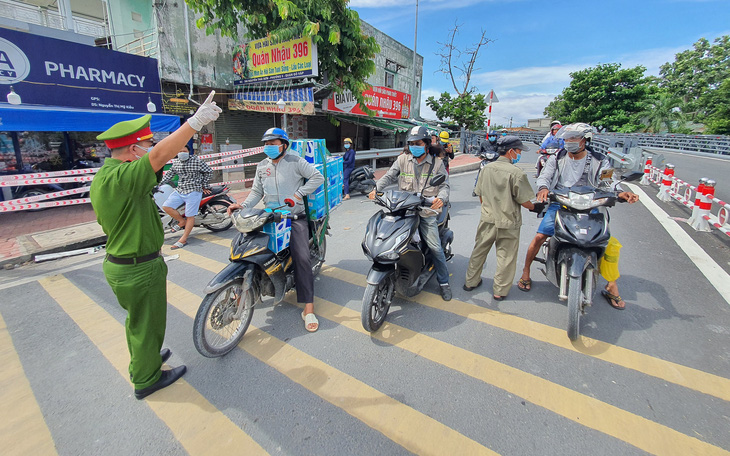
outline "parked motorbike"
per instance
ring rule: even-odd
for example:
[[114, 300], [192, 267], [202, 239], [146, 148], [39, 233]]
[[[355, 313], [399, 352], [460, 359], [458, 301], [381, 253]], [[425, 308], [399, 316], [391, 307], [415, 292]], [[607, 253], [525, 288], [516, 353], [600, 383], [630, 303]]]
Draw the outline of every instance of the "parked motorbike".
[[[287, 218], [295, 220], [299, 217], [261, 209], [245, 209], [235, 217], [235, 227], [240, 232], [232, 241], [229, 259], [230, 263], [209, 282], [205, 289], [206, 295], [201, 304], [194, 320], [193, 337], [195, 348], [205, 357], [221, 357], [237, 346], [249, 326], [255, 306], [266, 296], [274, 296], [274, 303], [280, 302], [288, 291], [296, 285], [292, 258], [288, 247], [276, 254], [268, 248], [269, 236], [261, 230], [268, 222], [278, 223]], [[319, 273], [325, 258], [326, 248], [325, 234], [329, 234], [325, 218], [310, 222], [310, 233], [309, 246], [313, 272], [315, 276]]]
[[536, 163], [536, 171], [535, 178], [539, 177], [539, 176], [547, 161], [550, 156], [556, 154], [560, 148], [548, 148], [546, 149], [541, 149], [538, 151], [539, 155], [538, 159]]
[[[552, 191], [549, 195], [549, 201], [559, 203], [560, 207], [556, 215], [554, 235], [545, 242], [542, 249], [543, 258], [535, 258], [539, 262], [545, 264], [546, 268], [542, 270], [548, 280], [560, 289], [558, 297], [561, 301], [567, 300], [568, 314], [567, 334], [570, 340], [576, 340], [579, 334], [580, 318], [586, 311], [586, 307], [591, 306], [597, 280], [599, 259], [603, 256], [610, 237], [608, 207], [613, 207], [617, 201], [623, 202], [614, 191], [609, 191], [583, 186]], [[626, 180], [635, 180], [640, 174], [629, 176]]]
[[[372, 216], [368, 223], [362, 246], [365, 256], [374, 263], [367, 276], [367, 284], [362, 303], [361, 321], [364, 328], [370, 332], [378, 330], [384, 322], [396, 291], [407, 297], [417, 295], [435, 272], [431, 251], [419, 234], [420, 210], [437, 212], [430, 208], [434, 198], [425, 198], [420, 195], [396, 190], [389, 190], [383, 193], [376, 193], [375, 203], [385, 208]], [[453, 233], [448, 227], [450, 204], [445, 204], [438, 216], [438, 225], [441, 244], [447, 260], [452, 257], [451, 248]], [[431, 179], [430, 186], [438, 186], [445, 180], [445, 176], [439, 175]]]
[[[227, 208], [236, 202], [227, 195], [230, 189], [226, 186], [213, 186], [209, 195], [204, 194], [201, 200], [198, 214], [195, 218], [195, 227], [201, 226], [213, 232], [225, 231], [231, 227], [233, 223], [231, 219], [227, 214]], [[175, 189], [171, 186], [166, 184], [157, 188], [153, 193], [153, 197], [158, 207], [158, 212], [161, 217], [164, 230], [173, 229], [178, 223], [175, 219], [167, 214], [163, 208], [163, 204]], [[184, 214], [185, 206], [184, 204], [175, 209], [181, 214]]]
[[371, 167], [366, 165], [354, 169], [350, 175], [349, 182], [349, 193], [360, 192], [365, 195], [369, 194], [375, 187], [374, 173]]
[[[474, 186], [474, 190], [478, 181], [479, 175], [481, 171], [487, 164], [497, 160], [500, 155], [495, 151], [483, 151], [478, 154], [478, 156], [481, 160], [479, 169], [475, 179]], [[473, 189], [472, 196], [476, 197], [477, 195]]]

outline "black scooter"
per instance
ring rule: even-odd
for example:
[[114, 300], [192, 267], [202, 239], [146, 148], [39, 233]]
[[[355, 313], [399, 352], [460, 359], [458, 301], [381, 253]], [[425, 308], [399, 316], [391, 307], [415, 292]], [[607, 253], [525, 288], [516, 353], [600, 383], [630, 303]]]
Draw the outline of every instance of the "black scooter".
[[[616, 202], [623, 202], [614, 191], [606, 191], [590, 187], [580, 186], [555, 191], [549, 194], [549, 201], [561, 204], [556, 216], [554, 235], [546, 241], [543, 247], [544, 258], [535, 258], [539, 262], [545, 264], [546, 268], [542, 271], [548, 280], [559, 288], [559, 300], [568, 302], [568, 324], [567, 333], [570, 340], [577, 340], [579, 333], [580, 317], [592, 303], [592, 298], [596, 288], [599, 259], [603, 256], [610, 237], [609, 224], [610, 217], [606, 208], [614, 206]], [[624, 180], [634, 180], [640, 176], [639, 172], [634, 174]]]
[[359, 192], [365, 195], [369, 194], [375, 187], [374, 173], [372, 169], [368, 164], [354, 169], [350, 175], [349, 180], [349, 193]]
[[[238, 344], [249, 326], [255, 305], [261, 302], [263, 296], [274, 296], [274, 303], [280, 302], [288, 291], [295, 287], [294, 269], [289, 247], [275, 253], [268, 248], [269, 236], [261, 230], [269, 222], [279, 223], [286, 218], [296, 219], [300, 217], [257, 209], [247, 209], [233, 217], [234, 224], [240, 232], [232, 241], [229, 259], [230, 263], [209, 282], [205, 289], [206, 295], [199, 308], [194, 321], [193, 338], [196, 349], [205, 357], [220, 357], [234, 349]], [[324, 217], [310, 223], [310, 235], [309, 244], [312, 269], [315, 276], [319, 273], [325, 258], [328, 225]]]
[[[431, 251], [419, 234], [420, 210], [434, 211], [430, 208], [433, 199], [423, 197], [417, 194], [394, 190], [389, 190], [383, 193], [376, 193], [375, 202], [385, 208], [372, 216], [368, 223], [362, 246], [365, 256], [374, 263], [367, 276], [367, 284], [362, 303], [361, 321], [364, 328], [370, 332], [378, 330], [385, 320], [395, 291], [407, 297], [417, 295], [435, 272]], [[450, 204], [446, 204], [438, 216], [438, 226], [441, 243], [447, 261], [452, 258], [451, 247], [453, 233], [448, 227]], [[430, 186], [439, 186], [445, 180], [445, 176], [439, 175], [431, 179]]]
[[[488, 164], [495, 161], [499, 158], [499, 154], [495, 151], [486, 151], [482, 150], [478, 155], [481, 160], [479, 169], [475, 179], [474, 186], [475, 190], [481, 170]], [[476, 197], [477, 195], [473, 189], [472, 196]]]

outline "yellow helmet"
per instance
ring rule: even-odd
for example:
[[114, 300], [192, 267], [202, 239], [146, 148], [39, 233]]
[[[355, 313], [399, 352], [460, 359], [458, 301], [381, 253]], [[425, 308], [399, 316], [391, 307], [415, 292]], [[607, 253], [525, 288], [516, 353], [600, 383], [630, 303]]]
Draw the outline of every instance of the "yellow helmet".
[[439, 135], [441, 142], [446, 143], [450, 142], [449, 141], [450, 136], [448, 132], [446, 131], [441, 131], [439, 134]]
[[343, 142], [344, 143], [348, 143], [348, 142], [352, 144], [352, 142], [351, 138], [345, 138]]

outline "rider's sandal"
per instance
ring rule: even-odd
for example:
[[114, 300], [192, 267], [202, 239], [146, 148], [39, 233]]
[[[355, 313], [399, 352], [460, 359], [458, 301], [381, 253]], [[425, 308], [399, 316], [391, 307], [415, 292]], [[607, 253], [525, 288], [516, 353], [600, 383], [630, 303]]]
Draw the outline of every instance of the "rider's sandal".
[[186, 242], [182, 243], [184, 242], [177, 241], [171, 246], [171, 250], [179, 249], [185, 247], [188, 243]]
[[517, 284], [518, 289], [525, 292], [529, 292], [531, 289], [531, 285], [532, 283], [531, 279], [526, 279], [526, 280], [521, 278], [518, 282], [518, 286]]
[[616, 295], [611, 294], [611, 293], [606, 290], [601, 290], [601, 294], [607, 301], [612, 307], [618, 310], [625, 310], [625, 303], [623, 307], [619, 306], [618, 304], [623, 301], [621, 297]]
[[[303, 310], [301, 315], [305, 323], [305, 329], [309, 332], [316, 332], [318, 329], [318, 324], [319, 326], [318, 320], [313, 312], [305, 315]], [[312, 324], [316, 325], [313, 329], [308, 326]]]

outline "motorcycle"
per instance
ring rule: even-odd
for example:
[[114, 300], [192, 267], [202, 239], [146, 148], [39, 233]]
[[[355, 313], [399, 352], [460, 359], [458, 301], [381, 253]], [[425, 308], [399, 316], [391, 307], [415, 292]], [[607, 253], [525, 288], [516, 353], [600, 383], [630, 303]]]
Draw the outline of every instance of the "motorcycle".
[[349, 178], [349, 193], [360, 192], [365, 195], [369, 194], [375, 187], [374, 173], [371, 167], [367, 165], [364, 165], [353, 170]]
[[[195, 227], [201, 226], [213, 232], [218, 232], [228, 230], [233, 224], [232, 220], [227, 214], [227, 208], [236, 202], [227, 195], [230, 189], [226, 186], [212, 186], [210, 194], [204, 194], [199, 205], [199, 211], [195, 218]], [[165, 230], [169, 229], [174, 231], [179, 222], [167, 214], [163, 208], [163, 204], [175, 189], [171, 186], [166, 184], [155, 189], [153, 196]], [[184, 214], [185, 210], [184, 204], [175, 209], [181, 214]]]
[[[374, 263], [367, 276], [367, 284], [362, 303], [361, 322], [366, 330], [372, 332], [378, 330], [385, 320], [395, 291], [407, 297], [417, 295], [435, 272], [431, 250], [419, 236], [420, 210], [437, 212], [430, 208], [433, 198], [425, 198], [420, 195], [396, 190], [389, 190], [383, 193], [376, 193], [375, 203], [386, 208], [370, 217], [362, 245], [364, 255]], [[453, 238], [453, 233], [448, 227], [450, 204], [446, 204], [438, 217], [438, 227], [441, 244], [447, 261], [452, 258], [451, 245]], [[445, 180], [445, 176], [439, 175], [431, 179], [430, 186], [438, 186]]]
[[539, 155], [538, 159], [536, 163], [536, 171], [535, 178], [539, 177], [539, 176], [547, 161], [550, 156], [556, 154], [560, 148], [548, 148], [546, 149], [541, 149], [538, 151]]
[[[478, 181], [479, 175], [481, 171], [487, 164], [497, 160], [499, 154], [495, 151], [483, 151], [478, 154], [478, 156], [481, 160], [479, 169], [475, 179], [474, 186], [474, 190]], [[477, 195], [473, 189], [472, 196], [476, 197]]]
[[[609, 191], [583, 186], [552, 191], [548, 196], [549, 201], [559, 203], [560, 207], [556, 215], [554, 235], [543, 244], [542, 250], [543, 258], [535, 258], [539, 262], [545, 264], [545, 269], [541, 269], [547, 280], [559, 288], [558, 300], [567, 301], [568, 313], [567, 333], [570, 340], [576, 340], [579, 335], [580, 318], [592, 304], [592, 298], [596, 288], [599, 259], [603, 256], [610, 237], [608, 207], [613, 207], [617, 201], [622, 202], [615, 191]], [[634, 180], [641, 175], [637, 172], [624, 180]]]
[[[204, 290], [206, 294], [198, 310], [194, 321], [193, 334], [194, 345], [200, 354], [210, 358], [223, 356], [237, 346], [249, 326], [255, 306], [261, 302], [263, 296], [273, 296], [275, 304], [280, 302], [288, 291], [294, 288], [296, 283], [292, 258], [288, 247], [276, 253], [269, 249], [269, 235], [263, 232], [264, 225], [271, 222], [278, 223], [287, 218], [295, 220], [301, 217], [262, 209], [247, 209], [236, 217], [235, 227], [239, 232], [232, 241], [229, 259], [230, 263], [210, 281]], [[329, 234], [325, 217], [309, 222], [310, 230], [309, 247], [313, 273], [318, 274], [324, 262], [326, 250], [325, 234]]]

